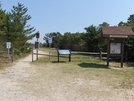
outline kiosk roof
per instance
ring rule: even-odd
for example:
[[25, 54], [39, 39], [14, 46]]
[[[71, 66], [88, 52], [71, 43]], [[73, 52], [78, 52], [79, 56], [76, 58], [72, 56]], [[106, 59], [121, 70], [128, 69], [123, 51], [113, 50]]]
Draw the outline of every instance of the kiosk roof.
[[102, 32], [101, 33], [102, 37], [107, 37], [120, 38], [134, 38], [134, 34], [131, 28], [132, 27], [124, 26], [118, 26], [120, 27], [114, 26], [106, 26], [108, 27], [104, 26], [106, 27], [103, 26], [102, 28]]

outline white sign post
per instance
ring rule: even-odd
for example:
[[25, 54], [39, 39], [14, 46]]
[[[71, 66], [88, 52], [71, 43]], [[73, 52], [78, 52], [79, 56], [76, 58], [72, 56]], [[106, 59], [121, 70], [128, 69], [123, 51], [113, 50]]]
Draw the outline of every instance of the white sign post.
[[7, 42], [6, 45], [7, 50], [8, 48], [8, 64], [10, 61], [10, 54], [11, 42]]
[[52, 43], [52, 38], [49, 38], [48, 43]]
[[49, 38], [48, 41], [49, 45], [49, 49], [51, 47], [52, 39], [53, 38]]
[[11, 42], [7, 42], [6, 44], [6, 48], [9, 49], [11, 48]]
[[52, 40], [52, 38], [50, 38], [48, 39], [49, 47], [49, 62], [50, 60], [50, 51]]

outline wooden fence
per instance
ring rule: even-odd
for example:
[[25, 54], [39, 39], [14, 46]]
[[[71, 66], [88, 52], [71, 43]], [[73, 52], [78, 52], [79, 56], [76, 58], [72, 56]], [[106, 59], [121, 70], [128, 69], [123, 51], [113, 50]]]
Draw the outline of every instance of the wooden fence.
[[[13, 63], [14, 59], [14, 50], [10, 51], [12, 52], [8, 51], [0, 51], [0, 58], [3, 59], [7, 59], [8, 63], [10, 62], [10, 59]], [[1, 61], [0, 60], [0, 62], [1, 62]]]
[[[81, 54], [85, 55], [83, 54], [90, 56], [88, 55], [92, 55], [99, 58], [100, 60], [105, 59], [106, 59], [106, 57], [107, 53], [105, 52], [83, 52], [71, 51], [71, 54]], [[32, 49], [32, 61], [34, 61], [34, 55], [36, 55], [36, 60], [38, 60], [38, 55], [48, 56], [49, 57], [49, 61], [50, 61], [50, 57], [58, 57], [58, 53], [57, 55], [50, 54], [53, 52], [57, 52], [57, 50], [47, 50], [47, 53], [45, 54], [39, 53], [38, 50], [36, 50]], [[59, 57], [65, 57], [67, 56], [62, 56], [62, 55]], [[104, 55], [105, 55], [105, 56], [104, 57]]]
[[[89, 56], [90, 55], [96, 57], [100, 59], [100, 62], [102, 60], [106, 60], [107, 58], [107, 52], [81, 52], [75, 51], [71, 51], [71, 54], [80, 54]], [[53, 55], [50, 53], [55, 51], [55, 52], [58, 50], [48, 50], [48, 54], [41, 54], [36, 52], [35, 54], [32, 50], [32, 62], [33, 60], [33, 55], [36, 55], [36, 60], [38, 60], [38, 55], [41, 55], [48, 56], [49, 58], [50, 61], [50, 57], [54, 57], [58, 57], [58, 53], [57, 55]], [[115, 60], [120, 59], [120, 57], [112, 57], [108, 59], [110, 59], [113, 60], [111, 59]], [[127, 61], [127, 53], [123, 54], [126, 56], [124, 56], [126, 63]], [[64, 57], [66, 56], [62, 56], [60, 57]], [[71, 57], [73, 57], [72, 55]]]

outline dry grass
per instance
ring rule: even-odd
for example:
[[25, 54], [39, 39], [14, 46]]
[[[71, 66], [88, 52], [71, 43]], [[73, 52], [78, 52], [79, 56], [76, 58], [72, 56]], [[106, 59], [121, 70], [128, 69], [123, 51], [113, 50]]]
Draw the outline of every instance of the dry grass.
[[[120, 63], [116, 62], [110, 62], [110, 68], [106, 68], [106, 61], [101, 61], [98, 59], [91, 56], [76, 55], [72, 55], [72, 57], [71, 62], [68, 62], [68, 55], [63, 55], [67, 58], [60, 57], [60, 62], [57, 62], [57, 55], [56, 51], [52, 51], [50, 55], [54, 55], [49, 58], [48, 56], [42, 57], [40, 57], [38, 61], [35, 61], [30, 64], [26, 62], [23, 64], [25, 62], [20, 61], [21, 64], [22, 62], [21, 69], [25, 69], [22, 74], [20, 71], [21, 77], [19, 74], [19, 78], [17, 82], [19, 82], [24, 89], [22, 89], [26, 91], [26, 94], [30, 93], [30, 96], [34, 95], [35, 96], [42, 101], [133, 101], [134, 97], [134, 67], [133, 63], [124, 64], [124, 68], [119, 67]], [[22, 80], [22, 78], [25, 74], [29, 75], [24, 78], [24, 80]], [[17, 71], [21, 70], [18, 68], [20, 64], [18, 64], [17, 67]], [[47, 52], [44, 52], [48, 54], [48, 49]]]
[[[92, 57], [85, 57], [75, 58], [75, 55], [70, 63], [69, 61], [68, 63], [68, 58], [61, 58], [59, 59], [63, 61], [57, 62], [57, 57], [51, 57], [50, 62], [48, 58], [48, 57], [41, 58], [33, 63], [32, 64], [34, 68], [34, 69], [27, 70], [27, 72], [31, 73], [30, 79], [26, 82], [24, 87], [27, 91], [31, 91], [35, 95], [42, 97], [45, 95], [46, 96], [54, 96], [65, 95], [65, 97], [69, 96], [73, 98], [69, 98], [67, 99], [74, 100], [75, 95], [79, 100], [82, 96], [83, 97], [83, 101], [89, 101], [85, 99], [91, 99], [89, 98], [95, 94], [96, 94], [96, 97], [101, 99], [101, 97], [105, 98], [109, 97], [109, 101], [111, 97], [115, 97], [115, 99], [122, 97], [118, 95], [119, 92], [124, 93], [120, 91], [127, 90], [128, 90], [128, 92], [134, 89], [134, 68], [127, 67], [121, 68], [117, 66], [121, 63], [114, 63], [115, 62], [110, 63], [111, 67], [112, 68], [107, 68], [105, 64], [107, 62], [105, 61], [101, 61]], [[129, 94], [123, 97], [128, 97]], [[113, 68], [113, 63], [114, 65], [114, 67]]]
[[[10, 59], [8, 63], [8, 58], [0, 58], [0, 70], [3, 70], [7, 68], [8, 67], [10, 67], [14, 65], [16, 61], [25, 57], [29, 55], [31, 53], [24, 53], [26, 54], [15, 55], [14, 57], [14, 61], [12, 63], [12, 57], [11, 56], [13, 55], [10, 55]], [[8, 56], [6, 52], [5, 54], [0, 54], [0, 56], [6, 56], [7, 57]]]
[[10, 66], [14, 65], [13, 64], [10, 59], [10, 63], [8, 63], [8, 59], [6, 58], [0, 58], [0, 70], [3, 70]]

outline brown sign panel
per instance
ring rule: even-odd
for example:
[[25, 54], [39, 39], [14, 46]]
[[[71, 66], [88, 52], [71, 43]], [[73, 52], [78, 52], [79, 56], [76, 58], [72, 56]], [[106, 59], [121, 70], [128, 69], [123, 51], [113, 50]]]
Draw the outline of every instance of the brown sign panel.
[[36, 38], [39, 38], [39, 32], [36, 33]]

